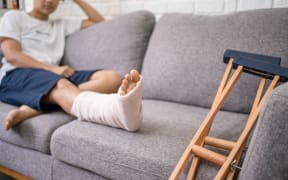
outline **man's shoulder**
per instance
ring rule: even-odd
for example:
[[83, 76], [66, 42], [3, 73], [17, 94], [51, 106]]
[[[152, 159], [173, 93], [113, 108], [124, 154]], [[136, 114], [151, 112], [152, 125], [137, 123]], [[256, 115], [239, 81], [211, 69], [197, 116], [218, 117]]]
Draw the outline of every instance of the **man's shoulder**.
[[11, 10], [7, 12], [6, 12], [3, 17], [4, 18], [14, 19], [18, 19], [18, 18], [23, 16], [23, 12], [22, 12], [18, 10]]
[[4, 15], [5, 16], [22, 16], [23, 14], [23, 12], [18, 10], [11, 10], [7, 11]]

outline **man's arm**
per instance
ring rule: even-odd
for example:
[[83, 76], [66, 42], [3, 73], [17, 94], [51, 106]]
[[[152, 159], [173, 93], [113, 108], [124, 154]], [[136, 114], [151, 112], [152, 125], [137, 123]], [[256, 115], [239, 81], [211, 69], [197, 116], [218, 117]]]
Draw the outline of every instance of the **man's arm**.
[[8, 38], [1, 38], [1, 48], [5, 58], [7, 62], [16, 67], [21, 68], [35, 68], [44, 69], [52, 72], [58, 74], [62, 75], [66, 77], [70, 77], [74, 72], [74, 70], [68, 66], [62, 66], [60, 67], [47, 64], [38, 61], [30, 56], [29, 56], [22, 52], [21, 46], [16, 40]]
[[104, 20], [104, 17], [95, 9], [83, 0], [74, 0], [75, 3], [78, 4], [78, 5], [84, 12], [88, 17], [88, 19], [87, 20], [83, 20], [81, 25], [81, 29], [88, 27], [98, 22], [100, 22]]

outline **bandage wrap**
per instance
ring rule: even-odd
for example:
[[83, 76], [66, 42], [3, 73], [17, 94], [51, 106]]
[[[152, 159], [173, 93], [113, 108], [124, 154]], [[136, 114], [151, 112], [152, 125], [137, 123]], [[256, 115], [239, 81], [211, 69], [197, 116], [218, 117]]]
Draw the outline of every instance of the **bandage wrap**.
[[84, 120], [97, 123], [119, 128], [122, 128], [129, 131], [133, 131], [138, 130], [140, 126], [142, 121], [142, 102], [143, 86], [142, 77], [140, 77], [140, 81], [137, 82], [136, 87], [125, 95], [120, 97], [120, 88], [117, 94], [104, 94], [93, 92], [88, 91], [82, 92], [76, 97], [73, 103], [71, 110], [71, 114], [77, 116], [80, 120]]

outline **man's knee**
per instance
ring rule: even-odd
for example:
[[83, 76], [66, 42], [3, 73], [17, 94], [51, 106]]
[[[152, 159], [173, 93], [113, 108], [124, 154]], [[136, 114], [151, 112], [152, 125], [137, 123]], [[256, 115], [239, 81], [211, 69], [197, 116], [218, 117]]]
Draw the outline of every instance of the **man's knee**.
[[63, 79], [58, 80], [56, 84], [56, 88], [59, 89], [63, 89], [68, 88], [72, 85], [74, 85], [68, 80], [63, 78]]
[[49, 94], [43, 97], [42, 102], [42, 103], [49, 104], [59, 104], [59, 100], [60, 100], [62, 96], [63, 98], [63, 94], [67, 94], [67, 91], [69, 91], [69, 86], [70, 88], [72, 84], [73, 85], [70, 81], [64, 78], [63, 79], [59, 79], [56, 83], [54, 87], [50, 92]]
[[99, 79], [103, 80], [108, 83], [111, 83], [112, 85], [119, 86], [121, 83], [121, 79], [122, 79], [120, 75], [116, 72], [111, 70], [105, 70], [101, 71], [98, 71], [93, 74], [90, 79], [91, 80], [99, 80]]
[[110, 80], [113, 81], [116, 86], [120, 86], [122, 78], [121, 78], [120, 74], [117, 73], [113, 71], [109, 71]]

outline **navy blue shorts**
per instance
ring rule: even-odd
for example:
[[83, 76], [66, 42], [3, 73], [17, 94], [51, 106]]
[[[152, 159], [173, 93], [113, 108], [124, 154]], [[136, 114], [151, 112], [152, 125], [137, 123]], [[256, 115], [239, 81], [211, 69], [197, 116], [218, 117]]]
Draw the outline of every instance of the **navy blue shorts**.
[[[7, 73], [2, 80], [0, 87], [0, 101], [13, 105], [17, 106], [26, 105], [35, 109], [46, 112], [57, 110], [59, 110], [59, 106], [54, 105], [42, 104], [41, 101], [43, 97], [49, 94], [49, 93], [56, 84], [59, 79], [62, 79], [66, 77], [41, 69], [25, 68], [18, 68], [7, 72]], [[87, 81], [89, 78], [96, 70], [90, 70], [88, 71], [77, 71], [69, 78], [65, 78], [67, 79], [77, 86]]]

